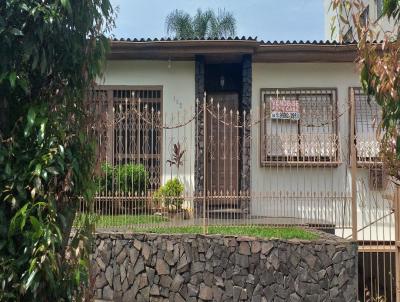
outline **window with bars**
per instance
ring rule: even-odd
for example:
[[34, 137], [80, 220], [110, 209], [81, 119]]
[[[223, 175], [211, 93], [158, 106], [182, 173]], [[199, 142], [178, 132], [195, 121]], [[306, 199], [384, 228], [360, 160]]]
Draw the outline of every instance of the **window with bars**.
[[92, 105], [98, 111], [104, 112], [100, 116], [104, 135], [98, 137], [100, 154], [103, 163], [106, 161], [113, 165], [130, 164], [143, 164], [149, 176], [149, 188], [155, 190], [160, 185], [161, 173], [162, 124], [162, 88], [150, 86], [149, 87], [125, 86], [116, 87], [108, 86], [100, 86], [98, 90], [92, 92], [93, 101]]
[[261, 90], [261, 165], [267, 165], [281, 163], [297, 163], [302, 162], [310, 164], [315, 163], [333, 163], [338, 164], [339, 160], [337, 128], [337, 96], [336, 89], [324, 88], [313, 89], [303, 88], [267, 88]]
[[356, 144], [357, 160], [359, 164], [379, 162], [380, 144], [377, 135], [377, 128], [381, 122], [382, 118], [381, 110], [378, 104], [374, 100], [369, 98], [363, 91], [361, 88], [352, 88], [349, 92], [354, 94], [355, 114], [355, 130]]

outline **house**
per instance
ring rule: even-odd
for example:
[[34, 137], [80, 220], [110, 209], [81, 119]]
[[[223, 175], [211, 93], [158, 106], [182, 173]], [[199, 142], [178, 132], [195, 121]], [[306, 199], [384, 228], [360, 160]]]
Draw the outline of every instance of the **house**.
[[[341, 227], [346, 234], [351, 234], [351, 189], [350, 138], [351, 114], [355, 115], [355, 127], [358, 176], [363, 177], [362, 197], [376, 195], [383, 199], [382, 191], [385, 184], [379, 159], [379, 141], [376, 137], [376, 128], [379, 121], [379, 107], [370, 104], [360, 88], [358, 72], [354, 62], [356, 53], [354, 44], [323, 41], [266, 42], [244, 37], [239, 38], [196, 40], [123, 40], [113, 40], [104, 77], [98, 81], [97, 105], [113, 124], [102, 135], [102, 161], [114, 163], [139, 162], [144, 164], [150, 175], [150, 191], [155, 190], [173, 176], [178, 176], [184, 182], [186, 195], [194, 198], [205, 195], [222, 197], [210, 204], [216, 205], [209, 212], [231, 211], [241, 215], [262, 217], [266, 216], [287, 217], [303, 221], [305, 217], [312, 221]], [[182, 166], [171, 165], [173, 146], [178, 144], [184, 152]], [[295, 199], [305, 201], [302, 210], [292, 204]], [[329, 209], [320, 210], [324, 199], [332, 202]], [[354, 101], [353, 114], [349, 105], [352, 97]], [[199, 201], [197, 211], [203, 207]], [[359, 211], [359, 221], [364, 219]], [[239, 196], [234, 199], [225, 196]], [[196, 209], [196, 203], [189, 206]]]
[[[341, 237], [358, 239], [362, 258], [360, 289], [367, 284], [370, 291], [377, 283], [382, 291], [394, 293], [394, 273], [395, 229], [393, 205], [393, 188], [387, 180], [379, 154], [380, 145], [376, 130], [380, 120], [380, 108], [365, 95], [360, 87], [358, 70], [355, 64], [356, 44], [331, 41], [309, 41], [265, 42], [249, 37], [236, 38], [183, 40], [171, 39], [113, 39], [104, 75], [93, 92], [94, 111], [98, 113], [100, 123], [106, 127], [99, 127], [99, 160], [114, 166], [127, 163], [142, 163], [148, 174], [148, 185], [141, 190], [133, 187], [122, 190], [120, 185], [114, 185], [110, 191], [99, 193], [104, 200], [119, 198], [122, 194], [126, 203], [148, 196], [146, 211], [153, 213], [154, 192], [170, 179], [178, 178], [185, 188], [180, 199], [186, 211], [190, 212], [190, 223], [197, 224], [206, 218], [212, 223], [292, 225], [307, 225], [332, 232]], [[126, 206], [123, 214], [137, 213], [137, 206]]]

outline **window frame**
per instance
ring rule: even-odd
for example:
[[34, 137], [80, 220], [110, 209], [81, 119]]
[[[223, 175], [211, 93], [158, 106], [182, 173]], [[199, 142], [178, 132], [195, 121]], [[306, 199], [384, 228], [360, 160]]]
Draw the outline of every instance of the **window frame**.
[[[113, 110], [115, 102], [114, 99], [114, 91], [123, 90], [132, 90], [136, 91], [145, 90], [151, 91], [152, 90], [160, 90], [160, 121], [161, 125], [162, 125], [164, 117], [163, 118], [164, 112], [163, 113], [164, 94], [163, 85], [97, 85], [91, 89], [97, 91], [107, 91], [107, 104], [108, 108], [107, 111], [108, 115], [114, 122], [114, 110]], [[106, 152], [109, 160], [112, 164], [118, 164], [118, 160], [115, 159], [116, 155], [114, 150], [115, 146], [115, 134], [114, 123], [109, 127], [107, 129], [107, 136], [110, 137], [111, 144], [107, 142], [107, 148]], [[160, 138], [160, 151], [158, 155], [159, 157], [159, 185], [163, 184], [162, 183], [163, 175], [163, 156], [165, 151], [164, 146], [163, 132], [161, 129]], [[139, 162], [143, 155], [138, 158]]]
[[[356, 103], [357, 102], [356, 97], [357, 93], [361, 95], [362, 94], [366, 96], [363, 92], [363, 91], [362, 87], [349, 87], [348, 94], [349, 100], [353, 99], [354, 105], [354, 134], [355, 142], [356, 160], [356, 164], [358, 168], [367, 168], [373, 166], [383, 166], [383, 164], [382, 159], [378, 156], [373, 157], [367, 156], [359, 156], [358, 154], [357, 137], [357, 107], [358, 107]], [[352, 142], [350, 140], [352, 130], [350, 126], [349, 129], [349, 144]], [[349, 122], [352, 117], [351, 115], [351, 111], [349, 111]], [[351, 147], [350, 145], [349, 145], [349, 151]], [[352, 92], [354, 92], [354, 95], [352, 95]]]
[[[334, 107], [333, 112], [337, 114], [338, 106], [338, 89], [335, 87], [282, 87], [280, 88], [260, 88], [260, 110], [259, 114], [260, 122], [259, 133], [259, 159], [261, 167], [280, 166], [303, 166], [308, 167], [317, 166], [338, 166], [342, 163], [341, 158], [340, 149], [339, 126], [338, 118], [333, 124], [335, 129], [332, 133], [336, 138], [336, 144], [335, 157], [337, 160], [333, 161], [323, 160], [317, 161], [313, 160], [316, 156], [300, 156], [298, 155], [294, 156], [286, 155], [275, 157], [277, 156], [270, 157], [266, 154], [267, 148], [265, 147], [264, 136], [266, 121], [263, 116], [264, 91], [275, 91], [277, 90], [285, 96], [284, 90], [288, 92], [297, 90], [304, 91], [315, 92], [324, 90], [331, 91], [332, 96], [332, 100]], [[294, 160], [288, 160], [291, 158], [297, 158]], [[312, 95], [313, 93], [308, 94], [302, 94], [305, 95]], [[296, 135], [301, 135], [298, 131]]]

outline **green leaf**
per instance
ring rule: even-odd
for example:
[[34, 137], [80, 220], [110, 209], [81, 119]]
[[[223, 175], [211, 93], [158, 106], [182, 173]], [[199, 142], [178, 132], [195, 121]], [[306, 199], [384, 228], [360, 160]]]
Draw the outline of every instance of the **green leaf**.
[[35, 187], [39, 189], [40, 189], [40, 188], [42, 184], [40, 177], [36, 177], [38, 176], [34, 177], [33, 182]]
[[37, 273], [37, 270], [36, 269], [32, 271], [29, 276], [27, 280], [24, 285], [25, 290], [29, 289]]
[[6, 163], [4, 172], [5, 172], [6, 175], [11, 175], [11, 165], [8, 161], [8, 163]]
[[34, 216], [30, 216], [30, 222], [34, 230], [37, 231], [41, 229], [41, 225], [38, 219]]
[[35, 167], [34, 174], [38, 176], [40, 176], [42, 169], [42, 167], [40, 163], [38, 163]]
[[35, 121], [36, 115], [36, 111], [31, 107], [28, 112], [27, 116], [27, 120], [29, 125], [33, 125]]
[[22, 231], [25, 225], [26, 219], [26, 213], [30, 204], [31, 203], [27, 203], [18, 211], [17, 212], [11, 220], [10, 225], [9, 235], [13, 235], [17, 229], [20, 229]]
[[28, 84], [26, 80], [27, 79], [20, 79], [18, 82], [18, 86], [22, 88], [26, 94], [29, 92]]
[[17, 76], [15, 71], [14, 71], [10, 73], [8, 77], [11, 87], [14, 88], [15, 86], [16, 78]]
[[71, 13], [72, 11], [71, 7], [70, 2], [69, 0], [61, 0], [61, 3], [64, 8], [69, 12], [67, 13]]

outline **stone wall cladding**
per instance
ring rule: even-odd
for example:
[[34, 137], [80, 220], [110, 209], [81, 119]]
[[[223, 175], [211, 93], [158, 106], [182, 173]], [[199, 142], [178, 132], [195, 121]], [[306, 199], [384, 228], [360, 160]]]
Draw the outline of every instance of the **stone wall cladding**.
[[[248, 126], [251, 125], [250, 114], [249, 115], [252, 105], [251, 103], [252, 99], [252, 55], [244, 55], [242, 61], [242, 92], [240, 108], [242, 112], [244, 111], [247, 113], [246, 118], [243, 122], [246, 126], [241, 131], [241, 154], [240, 162], [241, 166], [240, 173], [241, 174], [240, 181], [240, 188], [241, 192], [246, 193], [250, 191], [251, 181], [250, 177], [251, 173], [250, 159], [251, 149], [251, 127]], [[250, 207], [251, 205], [250, 198], [241, 198], [241, 208], [242, 212], [245, 217], [249, 215], [251, 211]]]
[[119, 301], [283, 301], [356, 301], [357, 269], [357, 245], [331, 236], [313, 241], [285, 240], [264, 240], [255, 238], [193, 235], [125, 234], [118, 233], [110, 234], [101, 233], [96, 235], [96, 249], [92, 257], [92, 274], [95, 286], [94, 293], [96, 299]]
[[[195, 105], [197, 117], [195, 121], [195, 140], [196, 144], [195, 153], [196, 151], [195, 158], [195, 192], [196, 196], [200, 196], [204, 190], [204, 162], [203, 158], [204, 146], [204, 115], [201, 110], [203, 105], [204, 100], [205, 86], [205, 60], [204, 56], [197, 55], [195, 59], [195, 87], [196, 103]], [[196, 217], [203, 217], [203, 203], [202, 198], [195, 198], [194, 202], [195, 212]]]

